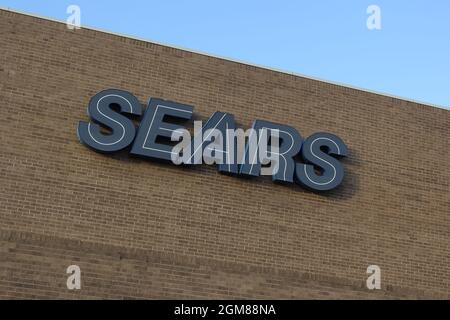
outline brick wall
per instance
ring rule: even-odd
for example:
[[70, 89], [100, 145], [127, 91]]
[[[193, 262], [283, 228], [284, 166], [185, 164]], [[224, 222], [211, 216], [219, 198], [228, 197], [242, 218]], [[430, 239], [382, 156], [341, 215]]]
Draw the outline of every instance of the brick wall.
[[[0, 189], [0, 298], [450, 298], [450, 204], [449, 181], [450, 173], [448, 143], [450, 120], [449, 111], [274, 71], [87, 29], [71, 31], [64, 24], [0, 10]], [[145, 105], [150, 96], [195, 105], [195, 119], [206, 119], [216, 110], [234, 114], [239, 126], [247, 129], [255, 118], [292, 125], [305, 137], [317, 131], [331, 132], [341, 137], [349, 148], [349, 156], [343, 161], [347, 177], [338, 189], [326, 194], [314, 194], [299, 187], [273, 184], [268, 177], [242, 179], [219, 174], [214, 167], [203, 166], [188, 169], [131, 157], [127, 153], [103, 155], [90, 150], [78, 142], [76, 128], [80, 120], [87, 120], [86, 107], [91, 96], [106, 87], [130, 91]], [[380, 265], [382, 273], [382, 289], [376, 292], [365, 289], [366, 267], [372, 264]], [[66, 267], [72, 264], [80, 265], [82, 272], [82, 290], [70, 292], [66, 287]]]

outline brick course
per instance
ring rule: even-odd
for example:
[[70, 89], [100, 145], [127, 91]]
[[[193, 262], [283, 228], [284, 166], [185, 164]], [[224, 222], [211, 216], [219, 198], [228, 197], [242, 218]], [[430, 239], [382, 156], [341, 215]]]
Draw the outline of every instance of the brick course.
[[[450, 111], [288, 74], [89, 29], [69, 31], [64, 24], [0, 9], [0, 113], [2, 121], [0, 129], [0, 298], [450, 298], [450, 204], [448, 139], [450, 124]], [[202, 166], [188, 169], [131, 157], [126, 153], [105, 155], [94, 152], [79, 143], [76, 133], [78, 121], [87, 120], [86, 109], [90, 97], [107, 87], [130, 91], [145, 105], [150, 96], [195, 105], [195, 119], [206, 119], [216, 110], [234, 114], [239, 127], [248, 128], [255, 118], [294, 126], [304, 138], [317, 131], [331, 132], [341, 137], [349, 147], [349, 156], [343, 161], [347, 177], [338, 189], [326, 194], [315, 194], [295, 186], [275, 185], [268, 177], [241, 179], [219, 174], [214, 167]], [[365, 287], [366, 267], [372, 264], [380, 265], [382, 272], [382, 291], [370, 292]], [[79, 264], [82, 271], [82, 289], [76, 292], [67, 290], [65, 270], [69, 264]]]

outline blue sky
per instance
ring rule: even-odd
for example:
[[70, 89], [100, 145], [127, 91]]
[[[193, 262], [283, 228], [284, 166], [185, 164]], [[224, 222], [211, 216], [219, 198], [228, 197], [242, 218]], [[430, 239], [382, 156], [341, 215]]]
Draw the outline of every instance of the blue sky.
[[[85, 25], [212, 54], [293, 72], [438, 105], [450, 108], [450, 0], [370, 0], [339, 1], [327, 0], [267, 1], [263, 0], [191, 1], [173, 0], [156, 1], [132, 0], [125, 1], [103, 0], [50, 0], [0, 0], [0, 6], [62, 20], [67, 20], [66, 8], [73, 3], [81, 8], [81, 24]], [[366, 12], [367, 6], [375, 4], [381, 8], [381, 30], [369, 30], [365, 24], [369, 16]]]

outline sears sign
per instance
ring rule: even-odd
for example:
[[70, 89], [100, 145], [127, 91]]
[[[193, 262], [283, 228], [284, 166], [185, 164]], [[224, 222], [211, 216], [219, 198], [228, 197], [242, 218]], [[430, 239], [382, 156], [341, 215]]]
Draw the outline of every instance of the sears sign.
[[[315, 133], [304, 139], [294, 127], [262, 120], [255, 120], [251, 128], [245, 132], [236, 127], [234, 115], [217, 111], [203, 124], [194, 124], [194, 134], [192, 139], [190, 131], [182, 124], [192, 119], [194, 107], [188, 105], [155, 98], [150, 98], [144, 114], [140, 103], [136, 97], [130, 93], [122, 90], [109, 89], [100, 92], [91, 98], [87, 110], [90, 122], [80, 121], [78, 127], [78, 137], [81, 142], [96, 151], [106, 153], [118, 152], [131, 146], [129, 150], [130, 154], [151, 159], [157, 159], [188, 166], [202, 163], [217, 164], [219, 172], [243, 176], [258, 176], [262, 174], [270, 174], [273, 181], [298, 184], [313, 191], [329, 191], [340, 185], [344, 176], [344, 168], [339, 159], [347, 155], [347, 148], [343, 141], [334, 134], [323, 132]], [[134, 125], [140, 120], [139, 126]]]

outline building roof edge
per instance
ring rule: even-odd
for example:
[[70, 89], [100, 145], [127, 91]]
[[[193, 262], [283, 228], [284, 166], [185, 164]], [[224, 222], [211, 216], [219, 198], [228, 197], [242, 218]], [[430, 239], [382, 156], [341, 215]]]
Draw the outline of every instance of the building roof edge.
[[[81, 28], [112, 35], [162, 46], [180, 50], [209, 57], [223, 60], [245, 65], [267, 70], [303, 78], [337, 86], [351, 89], [368, 93], [396, 99], [445, 110], [450, 111], [450, 106], [444, 106], [417, 100], [377, 91], [363, 88], [335, 81], [331, 81], [286, 70], [253, 63], [246, 61], [208, 53], [203, 51], [186, 48], [179, 46], [151, 40], [116, 32], [114, 32], [100, 28], [82, 25]], [[50, 21], [65, 24], [67, 23], [58, 19], [37, 15], [18, 10], [0, 6], [0, 10], [7, 11], [14, 13]]]

